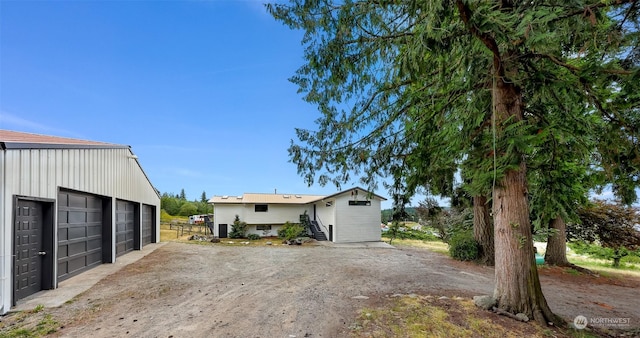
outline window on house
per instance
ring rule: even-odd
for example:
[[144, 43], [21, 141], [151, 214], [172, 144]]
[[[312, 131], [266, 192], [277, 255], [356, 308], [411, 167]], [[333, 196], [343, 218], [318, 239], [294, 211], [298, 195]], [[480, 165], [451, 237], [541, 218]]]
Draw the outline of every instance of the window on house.
[[267, 212], [268, 210], [268, 205], [266, 204], [256, 204], [255, 207], [255, 212]]
[[261, 231], [268, 230], [272, 230], [272, 226], [270, 225], [257, 225], [256, 228], [256, 230]]

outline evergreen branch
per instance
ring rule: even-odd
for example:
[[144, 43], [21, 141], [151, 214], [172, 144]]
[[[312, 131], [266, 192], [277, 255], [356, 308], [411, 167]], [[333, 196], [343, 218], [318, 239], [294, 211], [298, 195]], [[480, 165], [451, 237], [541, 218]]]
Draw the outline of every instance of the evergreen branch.
[[[523, 56], [524, 58], [529, 57], [536, 58], [536, 57], [548, 59], [555, 64], [560, 66], [572, 72], [574, 75], [579, 76], [579, 72], [582, 70], [580, 67], [569, 64], [560, 60], [556, 57], [554, 55], [538, 53], [530, 53]], [[602, 72], [606, 74], [619, 75], [631, 75], [635, 73], [632, 71], [617, 69], [601, 69]]]
[[470, 24], [470, 20], [473, 13], [469, 7], [461, 0], [457, 0], [456, 2], [460, 16], [462, 20], [468, 28], [472, 35], [477, 37], [493, 54], [493, 65], [499, 76], [503, 78], [504, 70], [501, 66], [501, 56], [500, 52], [499, 47], [495, 39], [490, 35], [486, 33], [481, 32], [474, 26]]
[[[602, 2], [598, 2], [594, 4], [585, 6], [584, 8], [578, 9], [561, 16], [559, 16], [550, 22], [554, 22], [563, 20], [577, 15], [581, 15], [585, 16], [588, 12], [593, 14], [594, 10], [611, 6], [612, 5], [608, 3], [603, 1]], [[615, 5], [631, 4], [635, 5], [638, 0], [616, 0]]]

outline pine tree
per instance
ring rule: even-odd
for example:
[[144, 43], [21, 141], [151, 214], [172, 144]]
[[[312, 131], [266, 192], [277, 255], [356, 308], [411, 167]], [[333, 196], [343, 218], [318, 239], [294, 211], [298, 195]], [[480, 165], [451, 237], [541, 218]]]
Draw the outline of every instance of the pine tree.
[[[549, 150], [544, 135], [556, 133], [567, 126], [594, 125], [600, 127], [580, 134], [573, 129], [577, 142], [606, 135], [603, 131], [615, 132], [627, 147], [617, 154], [600, 157], [612, 160], [613, 165], [605, 167], [608, 179], [628, 195], [638, 181], [626, 179], [621, 173], [637, 175], [637, 154], [631, 150], [637, 139], [629, 136], [635, 129], [638, 104], [627, 102], [614, 93], [638, 94], [638, 69], [636, 61], [624, 62], [638, 51], [637, 21], [639, 6], [633, 1], [604, 2], [597, 0], [550, 3], [503, 1], [378, 1], [342, 2], [297, 0], [290, 3], [267, 5], [271, 14], [292, 28], [303, 30], [306, 62], [290, 80], [298, 85], [306, 100], [317, 106], [322, 116], [316, 120], [318, 131], [297, 129], [298, 141], [289, 147], [290, 156], [307, 182], [343, 184], [356, 175], [373, 190], [380, 176], [392, 177], [391, 194], [400, 201], [407, 200], [418, 188], [441, 194], [451, 194], [454, 173], [462, 167], [469, 179], [466, 189], [474, 196], [491, 196], [494, 220], [495, 262], [496, 283], [494, 293], [499, 308], [512, 313], [523, 313], [541, 323], [562, 321], [550, 310], [542, 293], [534, 259], [529, 211], [529, 163], [536, 164], [539, 154]], [[545, 133], [539, 133], [539, 124], [546, 121], [564, 121], [558, 125], [549, 123]], [[602, 150], [612, 146], [599, 141]]]
[[186, 190], [182, 189], [181, 190], [179, 197], [181, 200], [186, 201], [186, 196], [185, 191]]

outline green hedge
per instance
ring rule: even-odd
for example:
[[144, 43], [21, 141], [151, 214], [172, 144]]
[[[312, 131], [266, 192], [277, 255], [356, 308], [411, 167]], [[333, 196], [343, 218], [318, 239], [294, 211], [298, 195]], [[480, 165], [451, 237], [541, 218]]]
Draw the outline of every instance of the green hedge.
[[449, 253], [451, 257], [457, 260], [466, 261], [472, 261], [478, 259], [479, 251], [478, 244], [474, 238], [472, 233], [468, 232], [461, 232], [456, 234], [450, 239], [449, 244]]

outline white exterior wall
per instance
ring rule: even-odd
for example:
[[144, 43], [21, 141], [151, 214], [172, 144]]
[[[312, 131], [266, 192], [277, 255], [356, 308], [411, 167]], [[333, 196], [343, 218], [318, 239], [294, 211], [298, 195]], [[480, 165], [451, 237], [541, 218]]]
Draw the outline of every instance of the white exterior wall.
[[335, 204], [334, 202], [336, 219], [333, 229], [333, 241], [337, 243], [377, 241], [381, 240], [380, 218], [381, 212], [381, 201], [377, 198], [371, 198], [371, 206], [352, 206], [347, 203], [352, 197], [346, 194], [336, 197]]
[[244, 209], [242, 205], [236, 204], [214, 204], [214, 236], [219, 237], [219, 224], [227, 224], [228, 233], [230, 232], [236, 215], [240, 216], [241, 221], [244, 217]]
[[255, 212], [255, 204], [247, 204], [245, 207], [245, 218], [241, 220], [249, 224], [282, 224], [288, 221], [292, 223], [300, 223], [300, 215], [306, 211], [309, 215], [312, 210], [312, 206], [306, 205], [275, 204], [268, 204], [268, 212]]
[[[16, 195], [57, 200], [59, 188], [75, 190], [93, 194], [111, 197], [115, 206], [115, 199], [122, 199], [155, 206], [156, 232], [156, 240], [160, 239], [160, 198], [149, 182], [136, 159], [131, 158], [131, 150], [127, 148], [112, 149], [92, 148], [80, 149], [8, 149], [0, 152], [0, 222], [1, 227], [0, 254], [0, 314], [7, 312], [11, 305], [12, 279], [13, 196]], [[54, 217], [54, 226], [57, 227], [57, 211]], [[54, 269], [54, 279], [57, 274], [57, 263]], [[115, 221], [115, 207], [111, 218]], [[113, 234], [115, 239], [115, 226], [112, 225]], [[57, 244], [57, 229], [54, 240]], [[55, 246], [55, 254], [57, 258], [57, 246]], [[115, 246], [112, 251], [115, 259]]]
[[[219, 224], [228, 224], [228, 230], [230, 233], [236, 215], [238, 215], [241, 221], [245, 222], [250, 225], [262, 224], [267, 225], [272, 225], [271, 235], [277, 236], [277, 232], [278, 226], [287, 222], [300, 223], [300, 215], [306, 211], [312, 218], [313, 206], [311, 205], [271, 204], [268, 204], [268, 212], [255, 212], [255, 204], [224, 204], [214, 204], [214, 235], [219, 237]], [[247, 234], [252, 233], [263, 235], [262, 230], [256, 230], [255, 226], [250, 226]]]
[[[256, 234], [260, 236], [264, 236], [265, 234], [263, 230], [256, 230], [256, 225], [249, 225], [248, 228], [247, 234]], [[273, 224], [275, 225], [271, 225], [271, 229], [266, 236], [273, 236], [277, 237], [278, 235], [278, 230], [283, 226], [278, 224]]]
[[[316, 203], [316, 219], [320, 225], [321, 230], [325, 233], [328, 240], [330, 236], [329, 231], [329, 225], [333, 225], [335, 230], [336, 219], [335, 212], [336, 209], [335, 204], [335, 199], [328, 199]], [[327, 207], [327, 203], [331, 203], [331, 206]], [[310, 214], [311, 219], [313, 219], [313, 214]]]

